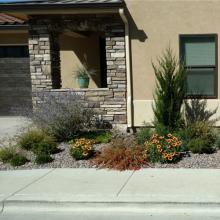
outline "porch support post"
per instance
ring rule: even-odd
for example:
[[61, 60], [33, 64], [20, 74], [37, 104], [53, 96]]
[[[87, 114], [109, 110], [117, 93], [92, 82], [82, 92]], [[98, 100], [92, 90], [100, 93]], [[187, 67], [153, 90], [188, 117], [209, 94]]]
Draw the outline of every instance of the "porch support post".
[[114, 111], [111, 109], [106, 109], [108, 116], [112, 114], [113, 118], [113, 124], [122, 124], [126, 125], [127, 121], [126, 98], [127, 85], [126, 80], [126, 64], [125, 41], [125, 35], [124, 24], [112, 24], [109, 29], [106, 33], [106, 42], [107, 76], [107, 84], [108, 88], [113, 90], [113, 94], [112, 105], [111, 107], [115, 105]]
[[29, 44], [30, 66], [30, 70], [32, 85], [32, 94], [33, 106], [37, 106], [37, 92], [54, 88], [60, 88], [60, 53], [58, 39], [58, 34], [50, 30], [48, 25], [51, 21], [42, 20], [38, 17], [29, 19]]

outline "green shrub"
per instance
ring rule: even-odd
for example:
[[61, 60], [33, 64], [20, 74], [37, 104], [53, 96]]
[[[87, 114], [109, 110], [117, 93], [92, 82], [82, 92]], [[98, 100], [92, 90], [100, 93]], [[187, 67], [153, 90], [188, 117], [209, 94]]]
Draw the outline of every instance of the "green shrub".
[[91, 131], [87, 132], [84, 132], [79, 135], [80, 138], [84, 138], [93, 140], [97, 142], [98, 143], [109, 143], [112, 137], [112, 133], [109, 131]]
[[188, 147], [191, 152], [194, 153], [202, 154], [203, 153], [212, 153], [214, 152], [214, 148], [210, 146], [208, 142], [207, 141], [207, 140], [200, 138], [195, 138], [197, 139], [193, 139], [188, 143]]
[[217, 138], [217, 136], [215, 132], [213, 127], [209, 126], [207, 123], [203, 122], [197, 122], [192, 124], [188, 127], [189, 131], [189, 138], [188, 149], [192, 151], [194, 153], [201, 153], [199, 154], [206, 153], [213, 153], [215, 150], [215, 146]]
[[220, 135], [218, 134], [216, 134], [216, 140], [215, 145], [219, 150], [220, 148]]
[[185, 85], [186, 77], [186, 70], [182, 64], [177, 60], [173, 54], [171, 49], [169, 47], [165, 52], [162, 57], [158, 59], [158, 64], [156, 67], [153, 63], [153, 66], [156, 78], [156, 88], [154, 96], [154, 103], [153, 108], [155, 119], [155, 125], [159, 124], [164, 126], [168, 128], [172, 132], [181, 126], [183, 122], [181, 111], [181, 109], [186, 92], [186, 83]]
[[174, 163], [180, 160], [181, 156], [180, 151], [181, 153], [182, 141], [178, 139], [178, 138], [171, 134], [168, 134], [164, 136], [162, 136], [158, 134], [153, 134], [149, 141], [145, 142], [145, 144], [147, 155], [147, 161], [155, 163], [155, 162], [166, 163]]
[[145, 127], [144, 128], [140, 128], [138, 132], [137, 133], [137, 137], [136, 135], [137, 141], [137, 143], [141, 145], [144, 145], [145, 142], [149, 140], [152, 135], [152, 131], [153, 132], [151, 128]]
[[108, 143], [110, 142], [112, 137], [112, 133], [110, 132], [103, 132], [99, 134], [93, 139], [99, 143], [105, 143], [103, 144]]
[[194, 98], [196, 99], [187, 100], [186, 99], [184, 103], [185, 105], [185, 121], [187, 126], [189, 126], [197, 122], [202, 122], [207, 123], [210, 125], [214, 125], [219, 119], [220, 118], [215, 118], [213, 117], [216, 113], [218, 109], [218, 107], [217, 107], [213, 110], [207, 109], [207, 100], [205, 99], [198, 99]]
[[31, 150], [35, 144], [39, 143], [45, 138], [45, 134], [41, 131], [36, 129], [33, 129], [29, 130], [21, 135], [18, 141], [19, 146], [23, 149], [27, 150]]
[[70, 149], [70, 155], [77, 160], [81, 160], [88, 159], [94, 155], [95, 151], [93, 146], [96, 142], [92, 140], [83, 138], [79, 138], [81, 139], [76, 139], [72, 145]]
[[27, 161], [28, 163], [28, 160], [25, 156], [17, 154], [16, 155], [15, 154], [11, 160], [10, 159], [10, 164], [13, 166], [19, 166], [24, 165]]
[[44, 153], [48, 154], [52, 154], [57, 152], [58, 151], [57, 147], [57, 143], [56, 143], [54, 138], [50, 136], [39, 130], [35, 129], [36, 130], [32, 129], [34, 130], [30, 130], [23, 134], [21, 136], [18, 142], [19, 146], [23, 149], [32, 151], [36, 154]]
[[35, 161], [35, 163], [40, 165], [41, 164], [49, 163], [53, 161], [53, 159], [50, 155], [43, 153], [41, 153], [37, 155]]
[[15, 148], [11, 147], [7, 147], [9, 148], [4, 148], [0, 149], [0, 161], [4, 162], [2, 163], [7, 163], [11, 161], [12, 158], [16, 155], [16, 151]]
[[40, 153], [47, 154], [54, 154], [60, 151], [59, 150], [57, 147], [57, 144], [54, 140], [49, 137], [45, 137], [45, 139], [44, 139], [40, 142], [39, 143], [35, 143], [32, 148], [32, 151], [36, 154], [42, 154]]

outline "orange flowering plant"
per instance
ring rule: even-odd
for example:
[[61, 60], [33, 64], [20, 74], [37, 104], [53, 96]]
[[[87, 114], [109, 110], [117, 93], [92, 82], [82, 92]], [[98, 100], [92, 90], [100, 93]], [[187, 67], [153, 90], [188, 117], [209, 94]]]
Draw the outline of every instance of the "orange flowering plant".
[[77, 160], [79, 160], [88, 159], [94, 155], [95, 151], [95, 150], [93, 146], [95, 143], [96, 145], [96, 141], [89, 139], [84, 138], [80, 138], [75, 140], [71, 143], [70, 154], [71, 156]]
[[158, 134], [153, 134], [150, 139], [150, 140], [145, 142], [145, 144], [147, 156], [148, 161], [155, 162], [167, 163], [176, 162], [180, 159], [180, 153], [182, 145], [182, 141], [178, 139], [178, 138], [171, 134], [166, 134], [168, 135], [161, 136]]

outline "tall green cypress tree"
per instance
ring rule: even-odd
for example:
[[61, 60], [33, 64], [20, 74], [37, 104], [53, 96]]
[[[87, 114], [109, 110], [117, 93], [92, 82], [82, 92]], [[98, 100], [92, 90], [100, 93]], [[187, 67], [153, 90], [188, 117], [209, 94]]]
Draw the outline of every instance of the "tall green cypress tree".
[[176, 58], [173, 54], [172, 50], [168, 47], [163, 54], [163, 56], [158, 59], [158, 65], [153, 64], [153, 66], [156, 78], [156, 89], [154, 95], [154, 102], [153, 109], [155, 117], [155, 126], [159, 126], [158, 125], [166, 127], [169, 131], [173, 131], [179, 127], [180, 127], [182, 119], [181, 109], [185, 95], [186, 87], [186, 71], [184, 67]]

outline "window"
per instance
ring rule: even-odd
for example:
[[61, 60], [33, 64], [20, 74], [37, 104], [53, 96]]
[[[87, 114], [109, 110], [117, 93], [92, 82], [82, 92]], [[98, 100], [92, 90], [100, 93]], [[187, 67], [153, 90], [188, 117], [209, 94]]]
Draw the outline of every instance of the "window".
[[11, 58], [24, 57], [28, 57], [28, 46], [0, 46], [0, 58]]
[[213, 98], [217, 97], [217, 35], [180, 35], [180, 56], [184, 64], [188, 71], [187, 78], [187, 96], [208, 97]]

